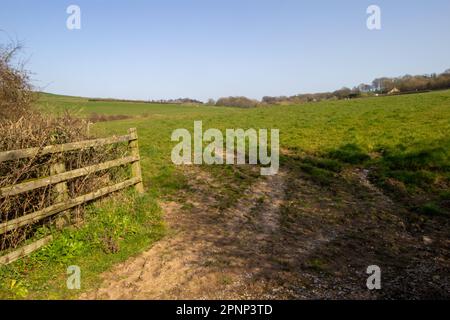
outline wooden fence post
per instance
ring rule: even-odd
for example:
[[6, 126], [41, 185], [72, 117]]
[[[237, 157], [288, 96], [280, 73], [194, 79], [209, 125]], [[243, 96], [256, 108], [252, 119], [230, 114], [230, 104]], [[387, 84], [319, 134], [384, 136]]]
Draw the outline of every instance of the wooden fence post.
[[[54, 185], [53, 189], [56, 195], [55, 199], [55, 203], [61, 203], [69, 199], [68, 189], [66, 181], [62, 182]], [[59, 229], [70, 223], [70, 214], [69, 210], [64, 212], [61, 212], [55, 221], [55, 226]], [[60, 162], [55, 163], [50, 166], [50, 175], [54, 175], [66, 172], [65, 164], [61, 158]]]
[[[131, 166], [132, 172], [132, 176], [135, 178], [139, 179], [140, 182], [135, 185], [135, 188], [138, 193], [144, 193], [144, 188], [142, 180], [142, 175], [141, 171], [140, 160], [136, 160], [138, 161], [133, 162]], [[129, 141], [129, 145], [131, 153], [131, 156], [139, 157], [138, 137], [136, 128], [131, 128], [127, 131], [131, 136], [133, 140]]]
[[[68, 199], [68, 188], [66, 183], [65, 181], [54, 185], [54, 188], [56, 196], [56, 203], [62, 202]], [[50, 176], [58, 174], [63, 173], [66, 171], [65, 165], [62, 161], [54, 164], [53, 163], [50, 167]]]

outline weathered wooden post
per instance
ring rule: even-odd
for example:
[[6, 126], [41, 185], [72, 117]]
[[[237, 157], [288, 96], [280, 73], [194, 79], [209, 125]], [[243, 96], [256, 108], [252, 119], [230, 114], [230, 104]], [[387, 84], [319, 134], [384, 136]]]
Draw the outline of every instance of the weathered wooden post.
[[[62, 182], [54, 185], [54, 188], [56, 197], [55, 199], [56, 203], [62, 202], [68, 199], [68, 189], [66, 181]], [[50, 167], [50, 174], [51, 176], [62, 173], [66, 172], [65, 164], [62, 162], [57, 162], [59, 163], [52, 164]]]
[[[63, 182], [55, 184], [53, 188], [55, 195], [55, 203], [61, 203], [65, 201], [69, 198], [67, 183], [68, 182], [64, 181]], [[51, 176], [66, 172], [66, 169], [62, 155], [58, 155], [58, 162], [50, 165], [50, 174]], [[66, 225], [70, 224], [70, 211], [65, 211], [60, 213], [58, 217], [56, 217], [55, 222], [55, 226], [59, 229]]]
[[135, 186], [136, 191], [139, 193], [144, 193], [144, 188], [142, 180], [142, 175], [139, 156], [138, 137], [136, 128], [130, 128], [128, 131], [131, 137], [131, 140], [129, 141], [129, 145], [131, 153], [131, 157], [132, 156], [138, 157], [138, 160], [133, 162], [131, 166], [132, 166], [132, 176], [135, 178], [139, 179], [139, 181]]

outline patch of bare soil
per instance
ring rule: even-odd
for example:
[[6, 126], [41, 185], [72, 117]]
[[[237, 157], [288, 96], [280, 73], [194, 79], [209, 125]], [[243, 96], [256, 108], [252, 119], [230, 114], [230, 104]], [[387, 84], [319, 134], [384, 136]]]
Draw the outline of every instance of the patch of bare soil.
[[[284, 175], [273, 176], [266, 179], [262, 178], [246, 190], [242, 190], [242, 195], [233, 206], [223, 209], [223, 196], [218, 191], [222, 187], [209, 173], [198, 168], [190, 168], [187, 172], [190, 182], [190, 190], [183, 194], [175, 201], [161, 203], [170, 231], [170, 235], [142, 254], [116, 266], [104, 276], [102, 288], [81, 295], [80, 299], [171, 299], [249, 298], [253, 295], [235, 288], [244, 286], [264, 264], [259, 252], [271, 243], [271, 234], [275, 233], [279, 227], [278, 211], [284, 195], [283, 188]], [[250, 257], [253, 262], [249, 265]]]
[[[448, 222], [436, 221], [428, 222], [423, 234], [410, 232], [408, 213], [371, 184], [366, 173], [358, 170], [344, 172], [324, 183], [288, 164], [277, 175], [256, 178], [247, 183], [255, 168], [243, 166], [237, 179], [225, 180], [219, 175], [199, 167], [187, 167], [185, 171], [191, 186], [171, 201], [161, 202], [171, 234], [145, 252], [118, 265], [103, 275], [103, 283], [99, 289], [81, 295], [80, 299], [335, 299], [420, 298], [450, 298]], [[382, 270], [382, 290], [371, 291], [366, 288], [366, 267], [377, 264]]]

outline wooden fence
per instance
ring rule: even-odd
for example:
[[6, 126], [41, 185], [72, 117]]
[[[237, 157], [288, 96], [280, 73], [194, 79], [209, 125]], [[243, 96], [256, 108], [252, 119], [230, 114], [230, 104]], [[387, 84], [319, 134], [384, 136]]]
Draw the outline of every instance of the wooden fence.
[[[50, 168], [50, 176], [6, 187], [0, 188], [0, 200], [6, 197], [16, 195], [43, 187], [52, 185], [57, 194], [56, 203], [43, 209], [0, 224], [0, 235], [57, 214], [87, 202], [128, 187], [134, 186], [138, 193], [144, 193], [141, 171], [137, 132], [136, 128], [130, 128], [127, 135], [56, 145], [52, 145], [41, 148], [33, 148], [0, 152], [0, 162], [8, 161], [50, 154], [63, 154], [69, 151], [81, 150], [89, 148], [127, 142], [130, 150], [130, 156], [125, 157], [78, 169], [66, 171], [64, 163], [52, 164]], [[88, 175], [122, 165], [131, 164], [132, 177], [115, 185], [102, 188], [88, 194], [69, 199], [67, 184], [68, 180]], [[27, 255], [45, 245], [51, 240], [51, 235], [22, 248], [0, 257], [0, 265], [10, 263]]]

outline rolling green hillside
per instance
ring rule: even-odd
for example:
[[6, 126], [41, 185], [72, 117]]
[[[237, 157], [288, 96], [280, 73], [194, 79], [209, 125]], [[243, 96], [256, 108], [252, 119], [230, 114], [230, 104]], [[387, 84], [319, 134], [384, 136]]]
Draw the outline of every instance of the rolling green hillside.
[[131, 119], [98, 123], [94, 126], [98, 133], [103, 135], [124, 133], [128, 127], [138, 127], [146, 183], [156, 192], [171, 187], [172, 180], [176, 180], [176, 169], [170, 162], [170, 152], [174, 144], [170, 140], [171, 132], [178, 127], [193, 130], [193, 120], [203, 120], [203, 129], [216, 128], [223, 130], [227, 128], [280, 128], [281, 147], [313, 166], [325, 170], [351, 166], [370, 168], [369, 178], [409, 202], [411, 197], [421, 201], [410, 203], [418, 209], [433, 213], [448, 212], [448, 189], [450, 178], [450, 90], [431, 93], [337, 101], [329, 101], [289, 106], [268, 106], [252, 109], [117, 102], [94, 102], [81, 98], [43, 94], [38, 104], [46, 110], [59, 111], [66, 109], [76, 112], [81, 116], [87, 116], [91, 113], [131, 115]]
[[[144, 197], [138, 197], [131, 191], [87, 206], [84, 225], [53, 232], [54, 241], [43, 249], [0, 270], [0, 298], [77, 298], [79, 293], [66, 288], [66, 265], [79, 265], [83, 270], [83, 292], [100, 287], [102, 273], [165, 239], [167, 218], [161, 203], [179, 203], [178, 217], [189, 219], [180, 225], [188, 231], [194, 226], [201, 228], [204, 212], [211, 214], [204, 232], [212, 237], [222, 233], [225, 240], [237, 245], [239, 250], [248, 245], [247, 259], [255, 255], [254, 248], [265, 220], [257, 217], [268, 212], [279, 214], [279, 237], [283, 237], [280, 248], [271, 256], [269, 264], [285, 272], [319, 275], [324, 282], [328, 270], [340, 270], [338, 278], [346, 286], [354, 280], [346, 278], [349, 260], [357, 271], [377, 261], [396, 275], [385, 297], [396, 296], [396, 276], [408, 281], [428, 282], [428, 273], [422, 271], [424, 261], [445, 261], [450, 209], [450, 90], [423, 94], [323, 102], [292, 106], [269, 106], [247, 109], [200, 106], [168, 105], [110, 101], [93, 101], [83, 98], [41, 94], [37, 106], [45, 112], [58, 114], [67, 109], [80, 117], [89, 118], [92, 113], [105, 116], [126, 115], [129, 119], [94, 123], [92, 132], [97, 136], [122, 135], [131, 127], [137, 127], [144, 184], [148, 192]], [[170, 141], [172, 130], [186, 128], [192, 131], [194, 120], [203, 120], [203, 130], [210, 128], [256, 128], [279, 129], [282, 149], [281, 168], [284, 174], [265, 179], [244, 166], [203, 166], [196, 168], [177, 167], [171, 163], [171, 151], [175, 143]], [[222, 213], [229, 209], [241, 211], [248, 207], [251, 219], [240, 222], [239, 227], [247, 226], [250, 234], [258, 235], [255, 239], [239, 239], [241, 234], [222, 229]], [[298, 259], [296, 250], [309, 241], [321, 241], [326, 233], [333, 239]], [[116, 251], [105, 250], [105, 232], [118, 241]], [[420, 272], [405, 279], [404, 269], [410, 270], [413, 260]], [[252, 191], [265, 183], [270, 186], [259, 196]], [[224, 253], [223, 261], [234, 260], [236, 251]], [[191, 239], [180, 241], [187, 244], [189, 251], [196, 242]], [[270, 204], [280, 202], [279, 211], [272, 211]], [[288, 252], [287, 260], [276, 262]], [[176, 270], [168, 270], [171, 278]], [[215, 249], [225, 250], [222, 244]], [[219, 282], [226, 286], [229, 280]], [[240, 201], [248, 201], [243, 207]], [[406, 290], [403, 294], [415, 294]]]

